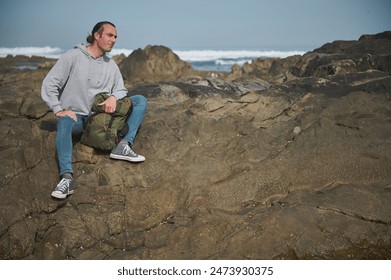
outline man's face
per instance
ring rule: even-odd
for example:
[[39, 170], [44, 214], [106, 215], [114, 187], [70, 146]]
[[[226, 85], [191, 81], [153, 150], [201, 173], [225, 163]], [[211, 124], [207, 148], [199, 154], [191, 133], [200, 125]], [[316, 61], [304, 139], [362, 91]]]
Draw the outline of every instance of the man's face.
[[95, 33], [95, 39], [99, 48], [105, 52], [110, 52], [116, 42], [117, 37], [117, 33], [116, 28], [109, 24], [105, 24], [104, 26], [103, 24], [103, 30], [104, 28], [102, 35], [99, 35], [99, 33]]

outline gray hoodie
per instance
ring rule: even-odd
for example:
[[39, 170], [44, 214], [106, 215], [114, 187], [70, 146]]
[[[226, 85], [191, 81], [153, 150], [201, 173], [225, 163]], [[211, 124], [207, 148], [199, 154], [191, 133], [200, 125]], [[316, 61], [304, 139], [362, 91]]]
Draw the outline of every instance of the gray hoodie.
[[105, 55], [97, 59], [93, 58], [88, 52], [85, 45], [79, 44], [61, 56], [57, 62], [47, 75], [43, 81], [41, 94], [43, 99], [55, 114], [59, 111], [66, 109], [74, 111], [76, 114], [87, 115], [91, 114], [91, 108], [95, 95], [101, 92], [106, 92], [120, 99], [127, 95], [127, 89], [125, 88], [122, 76], [118, 67], [114, 61]]

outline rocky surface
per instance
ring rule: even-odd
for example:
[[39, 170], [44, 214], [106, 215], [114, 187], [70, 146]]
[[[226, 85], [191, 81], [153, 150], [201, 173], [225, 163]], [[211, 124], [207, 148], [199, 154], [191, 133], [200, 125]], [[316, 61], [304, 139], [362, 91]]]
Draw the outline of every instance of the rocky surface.
[[[76, 142], [74, 154], [77, 185], [75, 193], [64, 201], [52, 199], [50, 193], [59, 180], [54, 146], [56, 119], [40, 98], [40, 85], [52, 62], [39, 62], [37, 70], [15, 69], [11, 58], [0, 59], [0, 132], [1, 136], [0, 257], [4, 259], [385, 259], [391, 258], [391, 122], [390, 32], [362, 36], [359, 40], [333, 42], [304, 55], [280, 59], [258, 59], [242, 67], [234, 66], [231, 73], [212, 78], [206, 73], [197, 72], [176, 57], [168, 48], [151, 46], [119, 60], [130, 94], [140, 93], [149, 98], [148, 112], [136, 141], [135, 150], [148, 158], [144, 163], [136, 164], [110, 160], [106, 154]], [[133, 67], [139, 67], [144, 70], [136, 74]]]

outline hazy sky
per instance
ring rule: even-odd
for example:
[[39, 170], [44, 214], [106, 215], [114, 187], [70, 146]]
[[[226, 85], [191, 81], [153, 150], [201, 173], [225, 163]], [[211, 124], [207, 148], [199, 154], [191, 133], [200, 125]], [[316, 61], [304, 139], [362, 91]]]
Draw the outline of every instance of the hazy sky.
[[316, 47], [335, 40], [357, 40], [361, 34], [372, 34], [391, 29], [391, 0], [192, 0], [105, 0], [0, 0], [0, 47], [15, 47], [28, 46], [41, 47], [48, 46], [68, 49], [81, 42], [85, 43], [85, 38], [91, 31], [96, 22], [104, 20], [112, 21], [117, 27], [118, 37], [116, 48], [125, 48], [129, 49], [142, 48], [149, 44], [166, 46], [177, 49], [193, 48], [226, 49], [251, 48], [282, 48], [286, 49]]

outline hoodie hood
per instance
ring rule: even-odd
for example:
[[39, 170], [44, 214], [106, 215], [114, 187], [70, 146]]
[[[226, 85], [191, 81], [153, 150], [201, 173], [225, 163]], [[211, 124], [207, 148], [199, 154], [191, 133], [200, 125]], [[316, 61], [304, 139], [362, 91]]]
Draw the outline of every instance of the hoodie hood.
[[91, 58], [95, 60], [102, 60], [106, 61], [106, 62], [110, 60], [110, 59], [106, 54], [106, 52], [102, 57], [96, 58], [95, 58], [89, 53], [87, 49], [87, 45], [85, 45], [81, 43], [79, 44], [78, 44], [73, 48], [78, 49], [82, 52], [82, 53]]

